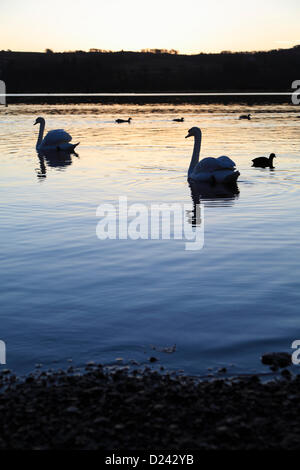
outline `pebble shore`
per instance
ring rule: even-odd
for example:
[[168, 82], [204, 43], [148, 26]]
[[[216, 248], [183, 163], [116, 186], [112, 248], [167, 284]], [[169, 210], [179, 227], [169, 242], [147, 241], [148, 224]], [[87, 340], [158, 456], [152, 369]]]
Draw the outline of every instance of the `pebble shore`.
[[61, 371], [34, 373], [21, 380], [6, 371], [0, 372], [0, 449], [26, 450], [71, 449], [106, 450], [120, 449], [149, 451], [167, 449], [174, 451], [185, 450], [300, 449], [300, 376], [291, 377], [287, 370], [282, 378], [263, 383], [255, 376], [226, 379], [200, 380], [190, 377], [156, 372], [149, 368], [142, 371], [130, 371], [125, 368], [108, 371], [100, 365], [93, 365], [80, 374]]

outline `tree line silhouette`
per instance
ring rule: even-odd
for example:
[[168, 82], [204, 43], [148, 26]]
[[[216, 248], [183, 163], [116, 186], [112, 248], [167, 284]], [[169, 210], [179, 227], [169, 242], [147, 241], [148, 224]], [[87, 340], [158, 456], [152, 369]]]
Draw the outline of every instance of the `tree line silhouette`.
[[81, 51], [57, 53], [48, 48], [44, 53], [0, 51], [0, 79], [6, 81], [7, 93], [86, 93], [158, 92], [187, 92], [278, 91], [291, 91], [291, 83], [300, 77], [300, 45], [289, 49], [280, 49], [263, 52], [242, 52], [202, 53], [194, 55], [183, 55], [174, 50], [150, 49], [139, 52], [114, 52], [92, 49], [88, 52]]

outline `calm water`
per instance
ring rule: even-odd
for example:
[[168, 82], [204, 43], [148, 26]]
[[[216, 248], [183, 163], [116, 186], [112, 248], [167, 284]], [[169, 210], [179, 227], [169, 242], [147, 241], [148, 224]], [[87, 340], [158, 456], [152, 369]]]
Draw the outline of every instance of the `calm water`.
[[[7, 367], [21, 373], [32, 370], [37, 362], [49, 367], [67, 366], [68, 357], [79, 365], [91, 360], [114, 364], [116, 358], [122, 357], [125, 364], [132, 360], [144, 363], [154, 354], [165, 367], [202, 375], [210, 367], [227, 366], [230, 372], [265, 370], [260, 364], [260, 353], [271, 350], [290, 350], [291, 341], [300, 338], [299, 287], [300, 122], [295, 107], [282, 105], [251, 106], [253, 121], [238, 121], [237, 116], [249, 110], [245, 106], [200, 105], [160, 105], [98, 105], [14, 105], [0, 109], [1, 207], [1, 310], [0, 337], [7, 345]], [[203, 199], [205, 242], [202, 251], [184, 251], [185, 240], [99, 240], [96, 236], [96, 209], [100, 203], [117, 203], [119, 196], [127, 196], [129, 203], [187, 203], [192, 208], [191, 190], [185, 178], [194, 142], [184, 139], [187, 130], [196, 124], [203, 130], [202, 157], [227, 155], [234, 159], [241, 174], [238, 185], [239, 193], [216, 198], [211, 195]], [[77, 155], [68, 160], [39, 160], [35, 151], [37, 128], [33, 123], [38, 115], [46, 117], [46, 129], [64, 128], [71, 133], [75, 142], [80, 141]], [[277, 155], [274, 170], [251, 168], [251, 159], [273, 152]], [[114, 118], [133, 117], [132, 125], [115, 125]], [[153, 345], [159, 350], [174, 345], [178, 346], [173, 354], [152, 350]], [[172, 117], [185, 117], [185, 123], [173, 123]]]

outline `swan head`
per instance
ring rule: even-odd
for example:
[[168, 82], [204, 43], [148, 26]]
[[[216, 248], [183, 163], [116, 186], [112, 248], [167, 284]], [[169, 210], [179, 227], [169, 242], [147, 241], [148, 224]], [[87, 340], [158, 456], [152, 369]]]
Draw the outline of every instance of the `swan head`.
[[188, 133], [185, 138], [188, 138], [194, 136], [194, 137], [199, 136], [201, 136], [201, 132], [200, 128], [196, 127], [192, 127], [192, 128], [188, 130]]
[[269, 158], [272, 159], [276, 158], [276, 155], [273, 153], [271, 153]]
[[38, 117], [35, 122], [34, 125], [39, 124], [45, 123], [45, 121], [43, 117]]

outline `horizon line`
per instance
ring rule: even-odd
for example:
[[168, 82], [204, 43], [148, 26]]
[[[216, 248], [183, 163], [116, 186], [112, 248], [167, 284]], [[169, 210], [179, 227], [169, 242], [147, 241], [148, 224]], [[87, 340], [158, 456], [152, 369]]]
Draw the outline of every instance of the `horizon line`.
[[[30, 50], [18, 50], [2, 49], [0, 52], [13, 53], [29, 53], [48, 54], [81, 53], [79, 52], [88, 53], [155, 53], [155, 50], [159, 51], [163, 51], [162, 54], [178, 55], [188, 55], [190, 56], [204, 54], [216, 54], [233, 53], [231, 54], [240, 53], [259, 53], [276, 51], [281, 50], [289, 50], [300, 46], [300, 40], [296, 42], [292, 41], [291, 40], [290, 44], [294, 44], [287, 47], [275, 47], [271, 49], [239, 50], [228, 50], [212, 51], [186, 52], [182, 52], [176, 49], [157, 48], [144, 48], [137, 50], [125, 50], [121, 49], [117, 50], [91, 48], [88, 50], [79, 49], [73, 50], [55, 51], [50, 48], [46, 48], [45, 50], [34, 51]], [[278, 44], [284, 42], [282, 41], [278, 41]], [[177, 52], [175, 54], [171, 52], [173, 51]]]
[[14, 93], [0, 94], [0, 96], [11, 97], [79, 97], [86, 97], [90, 96], [109, 97], [120, 96], [128, 97], [139, 96], [143, 97], [148, 96], [291, 96], [295, 92], [277, 92], [271, 91], [273, 92], [193, 92], [180, 92], [178, 93], [174, 92], [168, 93], [170, 92], [138, 93]]

